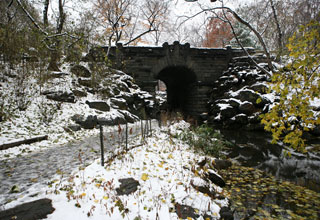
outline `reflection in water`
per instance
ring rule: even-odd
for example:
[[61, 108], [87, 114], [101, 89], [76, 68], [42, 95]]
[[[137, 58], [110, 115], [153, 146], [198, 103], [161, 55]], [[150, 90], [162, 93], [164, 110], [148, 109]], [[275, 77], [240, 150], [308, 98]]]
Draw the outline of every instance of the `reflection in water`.
[[271, 144], [271, 136], [263, 132], [254, 132], [238, 130], [219, 130], [227, 140], [235, 145], [227, 151], [228, 158], [229, 157], [236, 160], [245, 166], [258, 168], [272, 174], [277, 177], [282, 179], [287, 180], [306, 187], [315, 191], [320, 192], [320, 153], [309, 153], [305, 155], [299, 153], [291, 152], [292, 157], [284, 156], [286, 151], [281, 149], [282, 146]]

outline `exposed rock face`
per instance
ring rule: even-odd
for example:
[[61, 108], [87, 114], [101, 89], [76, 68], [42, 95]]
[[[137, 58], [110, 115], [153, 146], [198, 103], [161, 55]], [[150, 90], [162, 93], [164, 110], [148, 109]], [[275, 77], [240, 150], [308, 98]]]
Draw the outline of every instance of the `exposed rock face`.
[[78, 81], [79, 84], [83, 86], [91, 88], [94, 87], [94, 83], [92, 82], [91, 78], [79, 78]]
[[124, 124], [128, 122], [133, 122], [138, 119], [136, 118], [134, 118], [128, 114], [124, 113], [122, 113], [118, 115], [111, 118], [112, 117], [97, 117], [97, 115], [90, 115], [86, 117], [84, 115], [76, 114], [71, 118], [74, 122], [82, 127], [82, 128], [87, 129], [92, 129], [98, 126], [99, 125], [105, 125], [109, 126], [121, 124]]
[[[188, 219], [186, 218], [198, 219], [200, 216], [196, 210], [192, 207], [187, 205], [184, 205], [177, 203], [175, 205], [175, 211], [179, 218], [180, 219]], [[209, 215], [205, 214], [206, 215], [202, 215], [202, 219], [215, 219], [215, 218]]]
[[55, 209], [52, 206], [52, 201], [49, 199], [42, 199], [38, 200], [26, 203], [4, 211], [0, 211], [0, 219], [4, 220], [19, 219], [25, 219], [32, 220], [43, 219], [47, 217], [47, 215], [53, 213]]
[[50, 78], [62, 78], [67, 75], [70, 75], [68, 73], [62, 72], [53, 72], [55, 71], [48, 73], [47, 77]]
[[[95, 64], [89, 63], [90, 69], [94, 71], [99, 68], [100, 73], [95, 73], [95, 77], [93, 79], [91, 72], [85, 66], [77, 65], [73, 66], [71, 70], [74, 73], [75, 77], [72, 82], [73, 86], [72, 93], [64, 94], [53, 92], [47, 92], [45, 95], [49, 98], [61, 101], [75, 102], [75, 96], [80, 97], [88, 97], [88, 93], [97, 94], [102, 100], [87, 100], [85, 103], [91, 108], [101, 111], [94, 115], [85, 116], [81, 115], [76, 115], [72, 117], [72, 120], [82, 128], [87, 129], [91, 129], [95, 127], [99, 124], [104, 125], [114, 125], [128, 123], [126, 122], [132, 123], [140, 119], [138, 118], [145, 119], [151, 117], [155, 118], [159, 110], [157, 102], [154, 101], [154, 97], [147, 92], [143, 91], [133, 82], [133, 78], [121, 71], [108, 68], [103, 64]], [[117, 110], [118, 114], [108, 114], [111, 108]], [[66, 129], [72, 132], [74, 127], [70, 128]]]
[[111, 98], [111, 102], [120, 109], [123, 110], [127, 110], [128, 108], [126, 100], [122, 98]]
[[75, 103], [75, 97], [73, 93], [71, 92], [55, 91], [48, 91], [43, 93], [47, 98], [53, 100], [57, 101], [66, 102]]
[[228, 160], [215, 159], [214, 162], [214, 167], [219, 170], [224, 169], [226, 169], [232, 166], [232, 163]]
[[176, 203], [175, 206], [175, 210], [179, 218], [183, 219], [187, 219], [188, 217], [191, 218], [196, 219], [200, 217], [197, 213], [196, 215], [196, 211], [193, 207], [185, 205], [182, 205], [178, 203]]
[[127, 178], [125, 179], [119, 179], [119, 181], [121, 184], [119, 188], [116, 188], [116, 191], [118, 195], [128, 195], [135, 192], [136, 191], [138, 186], [140, 185], [138, 181], [132, 178]]
[[252, 102], [244, 101], [246, 102], [244, 102], [240, 104], [238, 109], [240, 113], [242, 113], [246, 115], [254, 115], [252, 114], [256, 112], [260, 110], [256, 108]]
[[211, 189], [209, 182], [206, 181], [200, 178], [193, 178], [195, 179], [191, 180], [190, 185], [196, 190], [211, 197], [213, 200], [215, 197], [215, 191]]
[[77, 131], [81, 130], [81, 129], [80, 125], [74, 124], [70, 125], [69, 124], [68, 129], [70, 129], [72, 131]]
[[108, 111], [110, 110], [110, 106], [108, 105], [109, 104], [103, 101], [86, 101], [86, 105], [87, 103], [91, 109], [92, 108], [102, 111]]
[[130, 123], [134, 123], [135, 121], [139, 120], [138, 116], [133, 117], [135, 116], [131, 114], [130, 115], [128, 111], [120, 111], [121, 113], [124, 117], [126, 121], [126, 122]]
[[86, 117], [88, 118], [86, 118], [82, 115], [77, 114], [72, 117], [73, 122], [74, 120], [75, 122], [75, 123], [79, 124], [82, 128], [87, 129], [92, 129], [96, 127], [98, 123], [97, 116], [94, 116], [90, 115]]
[[99, 117], [98, 120], [98, 124], [110, 126], [115, 125], [121, 124], [125, 124], [127, 122], [124, 116], [117, 116], [113, 118], [111, 118]]
[[232, 220], [234, 219], [233, 214], [233, 212], [229, 209], [231, 208], [226, 207], [222, 207], [220, 210], [220, 214], [219, 212], [221, 219], [226, 220]]
[[225, 186], [225, 182], [222, 178], [222, 177], [212, 170], [209, 169], [207, 175], [207, 177], [210, 181], [216, 185], [221, 186], [219, 187], [223, 187]]
[[91, 77], [91, 72], [85, 67], [81, 65], [75, 64], [77, 65], [75, 65], [71, 68], [71, 72], [77, 76], [80, 77]]
[[[211, 93], [209, 104], [210, 106], [208, 122], [216, 125], [220, 125], [225, 128], [236, 128], [243, 127], [249, 130], [252, 129], [263, 129], [263, 126], [259, 126], [260, 120], [259, 115], [267, 110], [271, 102], [265, 94], [268, 92], [267, 81], [269, 80], [269, 76], [256, 67], [248, 57], [236, 57], [238, 58], [233, 58], [228, 70], [224, 72], [222, 76], [215, 82], [215, 85]], [[257, 62], [264, 62], [265, 60], [262, 56], [254, 57]], [[268, 69], [267, 64], [259, 63], [266, 69]]]
[[81, 89], [73, 89], [72, 91], [75, 96], [82, 97], [86, 97], [87, 96], [87, 92]]

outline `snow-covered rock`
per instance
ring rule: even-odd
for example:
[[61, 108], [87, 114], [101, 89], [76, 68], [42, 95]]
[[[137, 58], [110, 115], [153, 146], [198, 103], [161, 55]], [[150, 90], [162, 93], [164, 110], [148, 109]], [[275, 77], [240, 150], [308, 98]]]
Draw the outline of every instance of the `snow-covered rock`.
[[[252, 61], [247, 57], [232, 58], [233, 59], [228, 70], [224, 72], [222, 76], [215, 82], [215, 87], [213, 88], [209, 102], [210, 106], [209, 117], [208, 122], [211, 123], [220, 124], [226, 128], [233, 128], [244, 127], [248, 129], [254, 128], [254, 129], [262, 127], [261, 126], [254, 126], [260, 122], [260, 120], [250, 120], [254, 117], [254, 119], [258, 119], [257, 114], [264, 112], [270, 107], [268, 107], [274, 100], [274, 96], [270, 94], [267, 94], [268, 88], [266, 83], [269, 79], [269, 76], [263, 72], [257, 67], [253, 65]], [[265, 62], [265, 60], [261, 57], [253, 57], [258, 62]], [[261, 64], [265, 69], [268, 66], [263, 63]]]

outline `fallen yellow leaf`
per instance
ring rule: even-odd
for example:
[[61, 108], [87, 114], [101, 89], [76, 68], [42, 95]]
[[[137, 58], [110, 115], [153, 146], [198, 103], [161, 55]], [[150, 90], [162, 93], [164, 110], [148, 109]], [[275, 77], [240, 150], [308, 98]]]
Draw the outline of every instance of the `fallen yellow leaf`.
[[142, 180], [145, 181], [148, 179], [148, 174], [144, 173], [143, 173], [141, 177]]

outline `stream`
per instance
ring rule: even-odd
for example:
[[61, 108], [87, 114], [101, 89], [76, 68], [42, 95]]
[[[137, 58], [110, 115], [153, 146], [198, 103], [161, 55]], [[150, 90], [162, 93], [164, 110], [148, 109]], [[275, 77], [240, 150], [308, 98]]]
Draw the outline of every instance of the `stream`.
[[[284, 150], [282, 146], [275, 144], [271, 144], [271, 136], [264, 132], [256, 132], [241, 130], [220, 130], [220, 132], [226, 140], [232, 143], [230, 147], [224, 152], [226, 156], [238, 164], [225, 171], [221, 171], [222, 176], [227, 180], [227, 189], [230, 194], [231, 200], [231, 208], [234, 214], [234, 219], [320, 219], [320, 152], [309, 152], [305, 155], [288, 149]], [[320, 141], [319, 137], [317, 137], [307, 143], [309, 148], [314, 147], [319, 147]], [[287, 155], [290, 151], [290, 156]]]
[[[227, 156], [244, 166], [257, 168], [271, 174], [280, 179], [290, 181], [298, 185], [306, 187], [317, 192], [320, 192], [320, 152], [316, 153], [308, 153], [306, 155], [290, 151], [291, 156], [286, 156], [286, 151], [279, 145], [275, 144], [271, 144], [271, 136], [264, 132], [256, 132], [240, 130], [235, 131], [233, 130], [220, 130], [221, 134], [229, 141], [235, 145], [227, 151]], [[320, 145], [320, 139], [314, 139], [308, 144], [316, 145]]]

